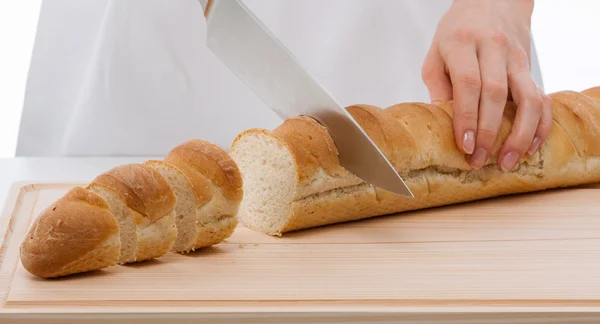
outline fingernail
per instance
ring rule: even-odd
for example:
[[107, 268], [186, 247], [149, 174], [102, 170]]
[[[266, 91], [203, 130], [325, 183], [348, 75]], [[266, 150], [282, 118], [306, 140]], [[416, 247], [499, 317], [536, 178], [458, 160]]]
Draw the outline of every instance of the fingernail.
[[501, 163], [501, 167], [503, 171], [507, 172], [513, 169], [519, 158], [518, 154], [514, 152], [509, 152], [509, 153], [505, 155]]
[[530, 148], [529, 147], [528, 154], [531, 155], [532, 155], [537, 152], [541, 143], [541, 139], [539, 137], [535, 137]]
[[486, 150], [480, 148], [475, 151], [475, 152], [471, 157], [470, 162], [469, 162], [472, 167], [476, 169], [483, 167], [487, 159], [487, 154]]
[[473, 131], [469, 130], [464, 133], [463, 138], [463, 148], [466, 154], [472, 154], [474, 149], [475, 144], [474, 133]]

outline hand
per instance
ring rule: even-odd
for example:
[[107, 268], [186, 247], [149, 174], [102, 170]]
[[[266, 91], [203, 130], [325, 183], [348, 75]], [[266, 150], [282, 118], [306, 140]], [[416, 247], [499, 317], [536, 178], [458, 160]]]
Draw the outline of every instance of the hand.
[[533, 0], [454, 0], [452, 6], [440, 21], [430, 49], [423, 65], [422, 76], [431, 96], [432, 102], [453, 100], [454, 131], [457, 147], [470, 156], [469, 163], [475, 169], [481, 168], [488, 160], [497, 138], [509, 92], [518, 107], [511, 132], [498, 153], [498, 165], [505, 171], [511, 170], [525, 153], [534, 154], [549, 135], [552, 118], [551, 101], [537, 86], [530, 73], [530, 28]]

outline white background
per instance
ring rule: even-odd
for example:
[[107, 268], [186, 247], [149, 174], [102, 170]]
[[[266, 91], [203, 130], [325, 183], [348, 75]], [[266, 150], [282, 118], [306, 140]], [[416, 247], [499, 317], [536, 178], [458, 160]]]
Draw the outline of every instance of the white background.
[[[580, 91], [593, 86], [600, 86], [600, 2], [596, 0], [537, 0], [532, 27], [543, 75], [544, 83], [547, 92], [566, 90]], [[16, 143], [29, 65], [34, 42], [41, 0], [2, 0], [0, 4], [0, 158], [13, 157], [16, 147]]]

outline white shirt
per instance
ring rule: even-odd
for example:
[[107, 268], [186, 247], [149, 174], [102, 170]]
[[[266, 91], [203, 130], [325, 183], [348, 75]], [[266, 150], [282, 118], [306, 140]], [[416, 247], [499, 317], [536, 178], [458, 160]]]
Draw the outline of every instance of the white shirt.
[[[201, 7], [197, 0], [52, 0], [43, 2], [28, 82], [17, 150], [17, 156], [163, 155], [176, 145], [193, 138], [202, 138], [227, 149], [238, 133], [250, 128], [274, 129], [282, 120], [232, 74], [205, 45], [206, 29]], [[344, 106], [363, 103], [384, 107], [407, 101], [429, 102], [428, 91], [421, 79], [421, 68], [439, 20], [451, 4], [451, 0], [243, 0], [246, 4], [294, 54], [317, 80]], [[537, 60], [533, 49], [533, 73], [537, 83], [542, 84]]]

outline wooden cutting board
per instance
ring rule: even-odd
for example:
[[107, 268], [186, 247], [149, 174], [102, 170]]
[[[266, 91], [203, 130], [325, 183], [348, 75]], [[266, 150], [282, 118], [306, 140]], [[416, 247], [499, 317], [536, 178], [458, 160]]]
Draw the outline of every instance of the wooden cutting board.
[[425, 210], [302, 231], [279, 238], [269, 237], [240, 226], [231, 238], [217, 246], [185, 256], [171, 253], [157, 260], [128, 266], [116, 266], [100, 271], [53, 280], [39, 279], [29, 274], [21, 265], [18, 254], [19, 245], [30, 225], [40, 212], [76, 184], [20, 183], [13, 186], [0, 221], [0, 298], [0, 323], [35, 323], [50, 319], [60, 323], [162, 323], [168, 320], [193, 323], [272, 323], [359, 322], [382, 323], [482, 323], [494, 319], [493, 323], [600, 323], [600, 188], [593, 187], [548, 191]]

